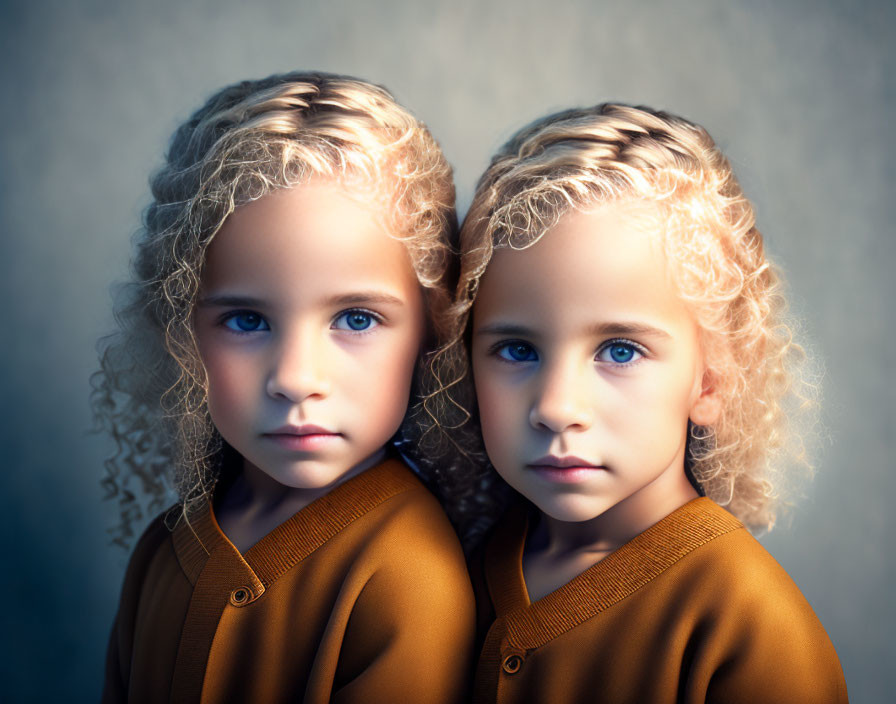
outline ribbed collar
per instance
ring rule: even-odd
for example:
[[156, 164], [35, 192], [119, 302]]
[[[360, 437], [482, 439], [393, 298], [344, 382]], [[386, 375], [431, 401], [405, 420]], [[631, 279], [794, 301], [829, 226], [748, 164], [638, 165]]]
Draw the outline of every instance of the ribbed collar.
[[587, 620], [631, 594], [700, 546], [720, 536], [744, 527], [737, 519], [708, 498], [701, 497], [692, 500], [652, 526], [555, 591], [530, 604], [522, 569], [522, 559], [528, 528], [529, 504], [516, 504], [504, 518], [486, 548], [485, 561], [486, 580], [497, 618], [506, 622], [509, 645], [524, 649], [536, 648]]
[[232, 553], [232, 566], [241, 572], [255, 599], [281, 575], [337, 534], [344, 528], [388, 499], [411, 488], [423, 486], [399, 459], [390, 458], [345, 482], [311, 503], [269, 533], [242, 555], [219, 528], [211, 501], [187, 520], [182, 518], [172, 533], [178, 560], [191, 582], [195, 583], [212, 552], [221, 550]]

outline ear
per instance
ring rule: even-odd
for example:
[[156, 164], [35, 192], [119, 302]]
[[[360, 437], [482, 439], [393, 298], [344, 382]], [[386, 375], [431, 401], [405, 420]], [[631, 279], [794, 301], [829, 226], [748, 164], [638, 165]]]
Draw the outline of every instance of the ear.
[[694, 425], [705, 426], [711, 426], [715, 424], [721, 412], [721, 400], [712, 372], [708, 370], [703, 370], [699, 391], [692, 403], [689, 414], [689, 418]]

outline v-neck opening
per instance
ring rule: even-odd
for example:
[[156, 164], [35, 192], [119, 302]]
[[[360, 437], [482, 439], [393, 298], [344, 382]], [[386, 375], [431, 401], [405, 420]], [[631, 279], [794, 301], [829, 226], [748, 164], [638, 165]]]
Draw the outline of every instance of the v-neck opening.
[[626, 597], [660, 574], [697, 547], [732, 530], [743, 529], [743, 525], [733, 516], [706, 497], [698, 497], [680, 507], [561, 586], [534, 602], [530, 600], [522, 566], [522, 559], [525, 542], [531, 524], [527, 503], [519, 503], [512, 508], [490, 542], [486, 554], [486, 579], [496, 616], [507, 621], [508, 634], [519, 647], [536, 647], [592, 617]]
[[330, 492], [316, 499], [271, 530], [242, 554], [218, 525], [212, 502], [207, 502], [204, 508], [188, 521], [181, 521], [174, 532], [176, 551], [185, 572], [194, 582], [205, 562], [215, 550], [226, 549], [265, 587], [290, 568], [354, 521], [393, 496], [409, 489], [423, 486], [398, 458], [388, 457], [381, 462], [333, 488]]

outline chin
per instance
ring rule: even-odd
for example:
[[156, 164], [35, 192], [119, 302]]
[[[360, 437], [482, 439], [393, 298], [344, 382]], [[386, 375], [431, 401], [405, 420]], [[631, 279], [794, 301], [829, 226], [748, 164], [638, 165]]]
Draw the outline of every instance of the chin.
[[350, 468], [346, 468], [341, 470], [324, 464], [319, 465], [306, 462], [301, 466], [288, 469], [277, 477], [279, 482], [289, 487], [299, 489], [320, 489], [338, 481]]
[[607, 502], [598, 500], [592, 497], [584, 496], [578, 494], [553, 495], [546, 500], [542, 496], [536, 501], [532, 496], [528, 497], [543, 513], [558, 521], [574, 523], [587, 521], [595, 518], [603, 513], [612, 506]]

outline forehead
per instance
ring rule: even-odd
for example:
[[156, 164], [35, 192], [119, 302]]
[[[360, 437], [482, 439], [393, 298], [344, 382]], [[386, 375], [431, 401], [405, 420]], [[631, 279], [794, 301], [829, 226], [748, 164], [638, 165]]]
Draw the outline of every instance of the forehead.
[[294, 187], [275, 191], [236, 209], [228, 218], [209, 246], [203, 272], [203, 287], [278, 284], [300, 291], [310, 283], [350, 284], [358, 286], [388, 282], [399, 284], [415, 279], [406, 247], [388, 233], [382, 213], [369, 199], [360, 197], [337, 182], [313, 181]]
[[538, 317], [552, 325], [589, 325], [599, 322], [630, 320], [659, 323], [686, 315], [669, 276], [663, 249], [662, 220], [659, 208], [648, 202], [607, 204], [590, 210], [574, 210], [567, 213], [534, 244], [524, 249], [497, 248], [482, 279], [474, 308], [474, 317], [498, 316], [526, 318]]

